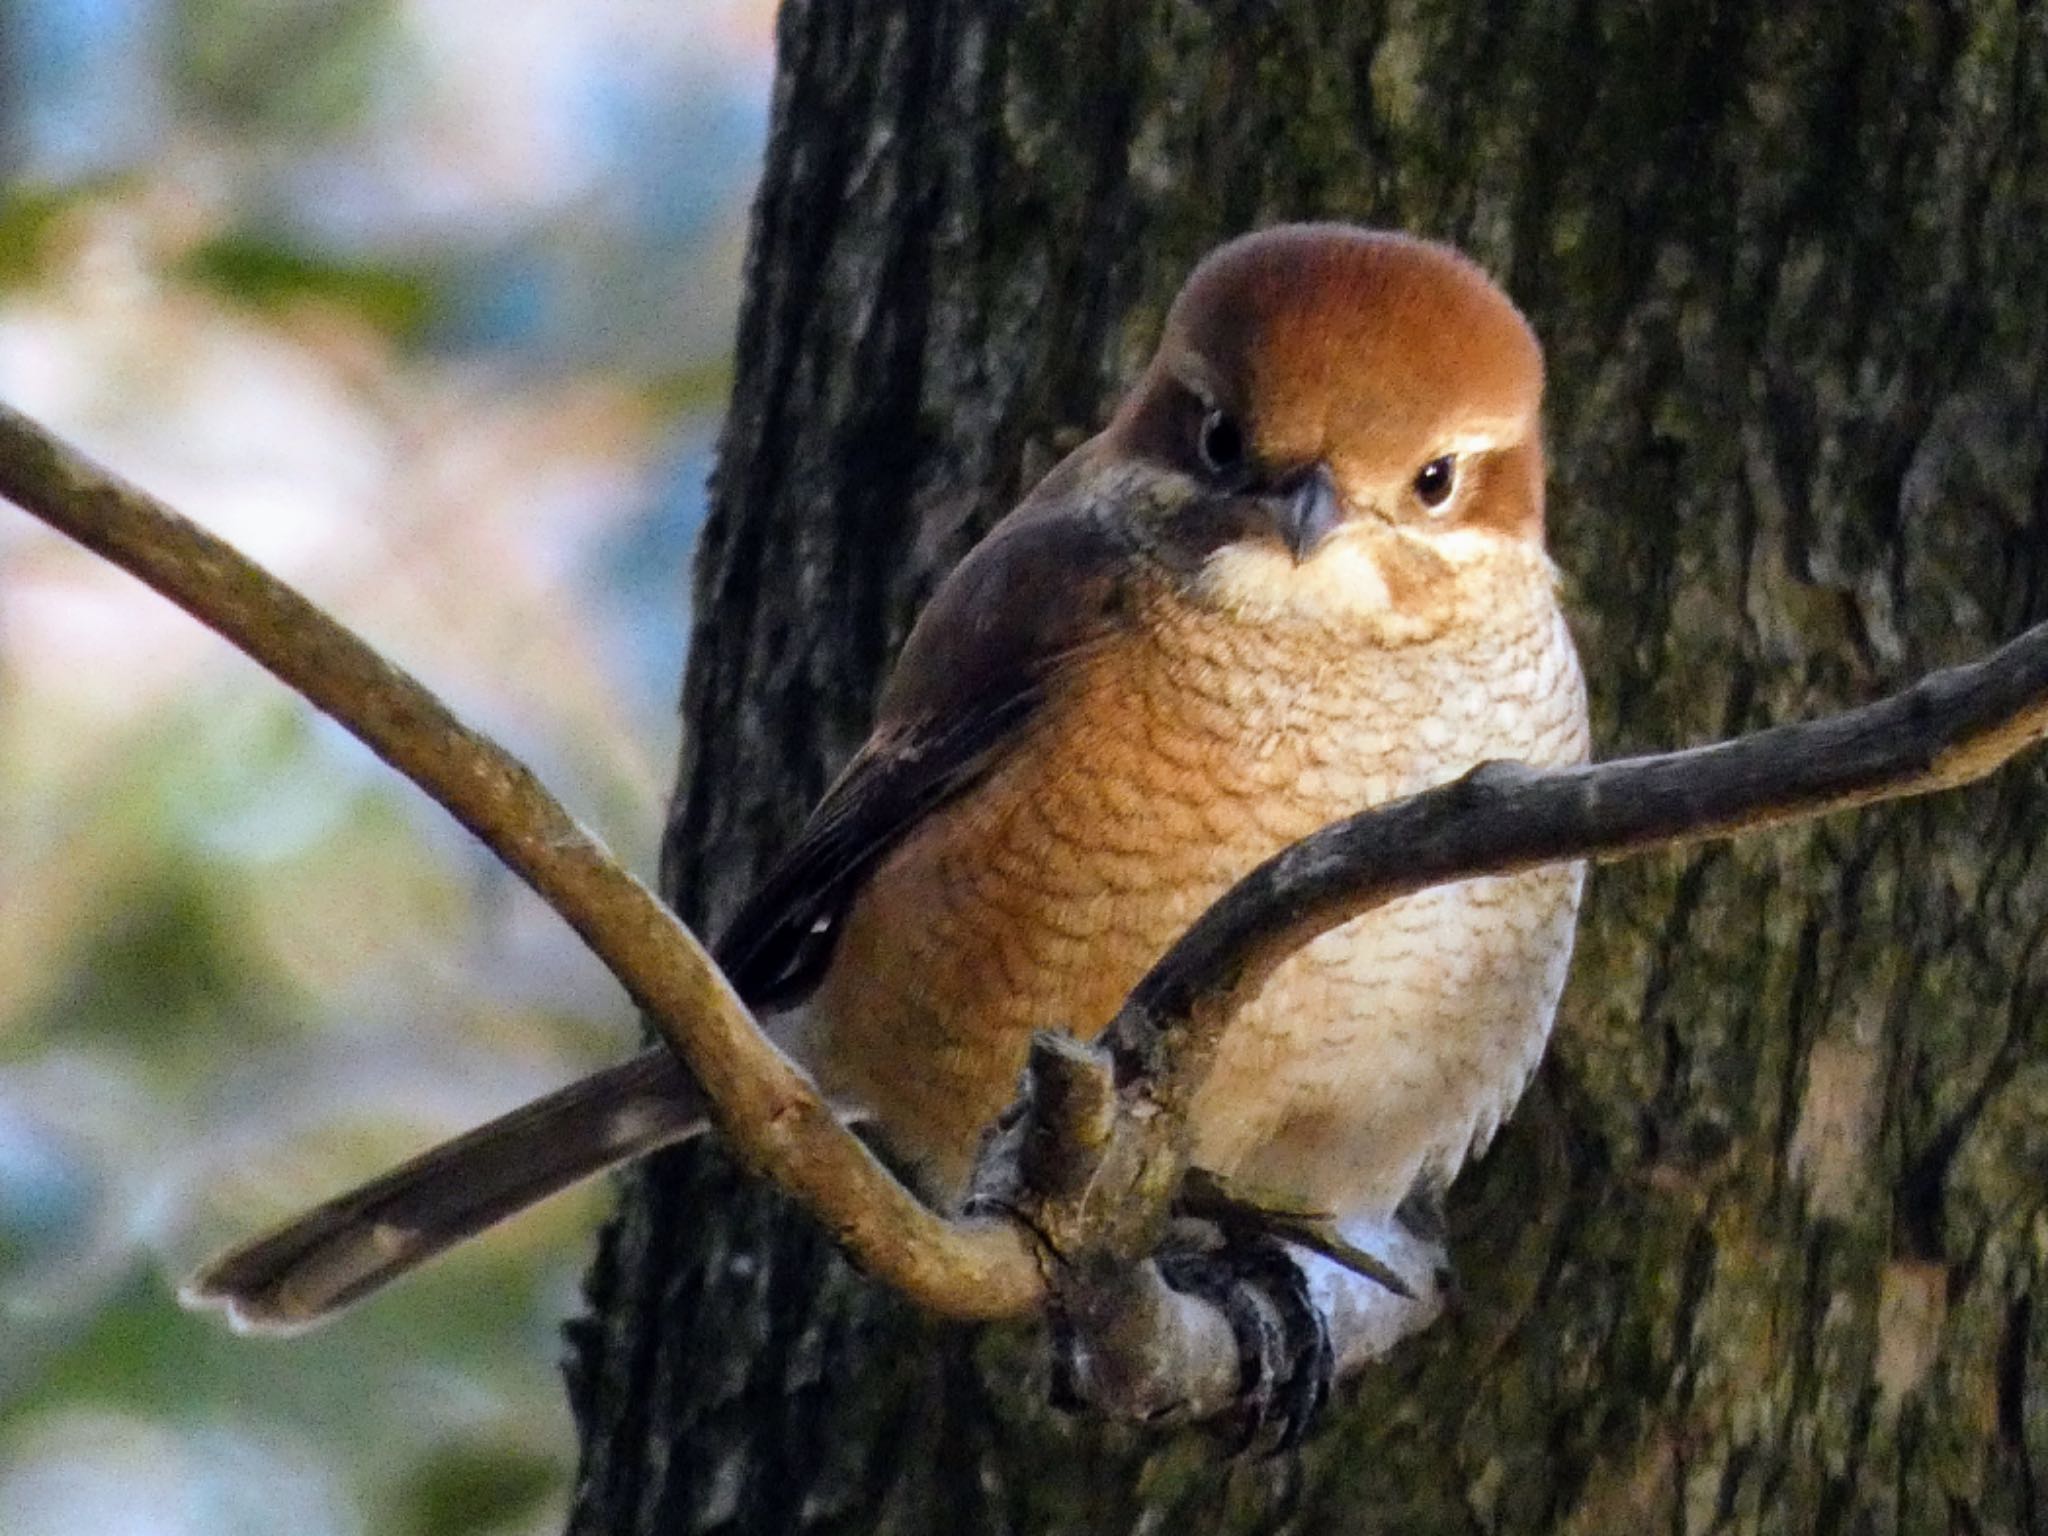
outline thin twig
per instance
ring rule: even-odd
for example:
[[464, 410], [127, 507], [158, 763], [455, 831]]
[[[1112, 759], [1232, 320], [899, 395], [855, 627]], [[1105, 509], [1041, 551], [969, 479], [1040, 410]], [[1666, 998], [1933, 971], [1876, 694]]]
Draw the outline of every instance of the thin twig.
[[843, 1127], [801, 1070], [769, 1043], [703, 947], [510, 753], [460, 722], [433, 694], [312, 603], [201, 527], [102, 469], [27, 418], [0, 405], [0, 494], [133, 575], [212, 628], [342, 725], [451, 813], [571, 925], [695, 1074], [715, 1105], [728, 1141], [745, 1159], [803, 1200], [861, 1265], [930, 1310], [967, 1319], [1019, 1315], [1041, 1306], [1045, 1289], [1035, 1251], [1016, 1227], [999, 1221], [945, 1222], [917, 1200]]

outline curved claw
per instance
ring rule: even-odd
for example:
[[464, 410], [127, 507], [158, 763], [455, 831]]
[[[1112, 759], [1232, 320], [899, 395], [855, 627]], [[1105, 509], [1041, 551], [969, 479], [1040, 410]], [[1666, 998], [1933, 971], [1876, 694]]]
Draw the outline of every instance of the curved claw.
[[1175, 1289], [1208, 1301], [1224, 1314], [1239, 1345], [1242, 1396], [1232, 1416], [1240, 1421], [1232, 1454], [1257, 1450], [1273, 1456], [1299, 1445], [1327, 1402], [1336, 1365], [1327, 1321], [1312, 1298], [1305, 1275], [1281, 1242], [1258, 1233], [1231, 1233], [1220, 1247], [1170, 1249], [1159, 1254], [1160, 1275]]

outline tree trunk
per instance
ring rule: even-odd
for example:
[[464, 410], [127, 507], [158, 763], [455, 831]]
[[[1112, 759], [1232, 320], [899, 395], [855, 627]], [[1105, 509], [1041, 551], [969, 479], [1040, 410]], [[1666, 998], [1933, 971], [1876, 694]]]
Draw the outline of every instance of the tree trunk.
[[[2036, 7], [1900, 0], [1788, 13], [1777, 0], [1339, 3], [1335, 0], [788, 0], [733, 405], [700, 563], [681, 776], [667, 842], [666, 891], [690, 920], [717, 924], [859, 738], [884, 663], [936, 578], [1063, 449], [1092, 429], [1150, 348], [1167, 299], [1204, 249], [1262, 221], [1329, 216], [1439, 235], [1475, 254], [1525, 307], [1550, 350], [1551, 535], [1587, 665], [1602, 755], [1688, 744], [1846, 705], [1980, 650], [2044, 615], [2048, 569], [2048, 31]], [[1452, 1196], [1460, 1306], [1350, 1388], [1299, 1456], [1233, 1465], [1203, 1433], [1141, 1434], [1053, 1413], [1030, 1328], [971, 1330], [928, 1322], [850, 1273], [812, 1227], [705, 1147], [635, 1176], [595, 1272], [570, 1374], [585, 1443], [576, 1532], [800, 1531], [2007, 1532], [2048, 1529], [2036, 1487], [2048, 1464], [2048, 1168], [2048, 796], [2038, 758], [1973, 791], [1599, 873], [1554, 1049], [1508, 1134]]]

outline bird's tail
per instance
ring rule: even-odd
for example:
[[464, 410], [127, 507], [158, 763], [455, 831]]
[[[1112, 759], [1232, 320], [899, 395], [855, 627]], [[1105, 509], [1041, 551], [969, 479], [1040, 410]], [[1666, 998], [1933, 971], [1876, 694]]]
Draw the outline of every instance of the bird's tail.
[[222, 1309], [237, 1331], [286, 1333], [308, 1328], [455, 1245], [539, 1201], [627, 1160], [697, 1134], [707, 1127], [707, 1103], [700, 1089], [667, 1051], [656, 1049], [571, 1084], [443, 1144], [211, 1261], [180, 1290], [187, 1307]]

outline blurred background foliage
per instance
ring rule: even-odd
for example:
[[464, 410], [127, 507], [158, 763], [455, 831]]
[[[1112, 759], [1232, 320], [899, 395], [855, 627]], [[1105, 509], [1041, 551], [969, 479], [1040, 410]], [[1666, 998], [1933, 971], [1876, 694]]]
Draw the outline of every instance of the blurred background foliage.
[[[302, 586], [520, 753], [635, 866], [646, 872], [673, 752], [687, 566], [727, 367], [744, 217], [765, 133], [772, 5], [755, 0], [0, 0], [0, 393]], [[245, 1341], [175, 1306], [174, 1280], [208, 1250], [627, 1048], [634, 1025], [618, 993], [561, 926], [428, 803], [194, 623], [22, 515], [0, 505], [0, 1531], [12, 1536], [556, 1531], [574, 1450], [554, 1364], [601, 1194], [567, 1199], [308, 1338]]]

